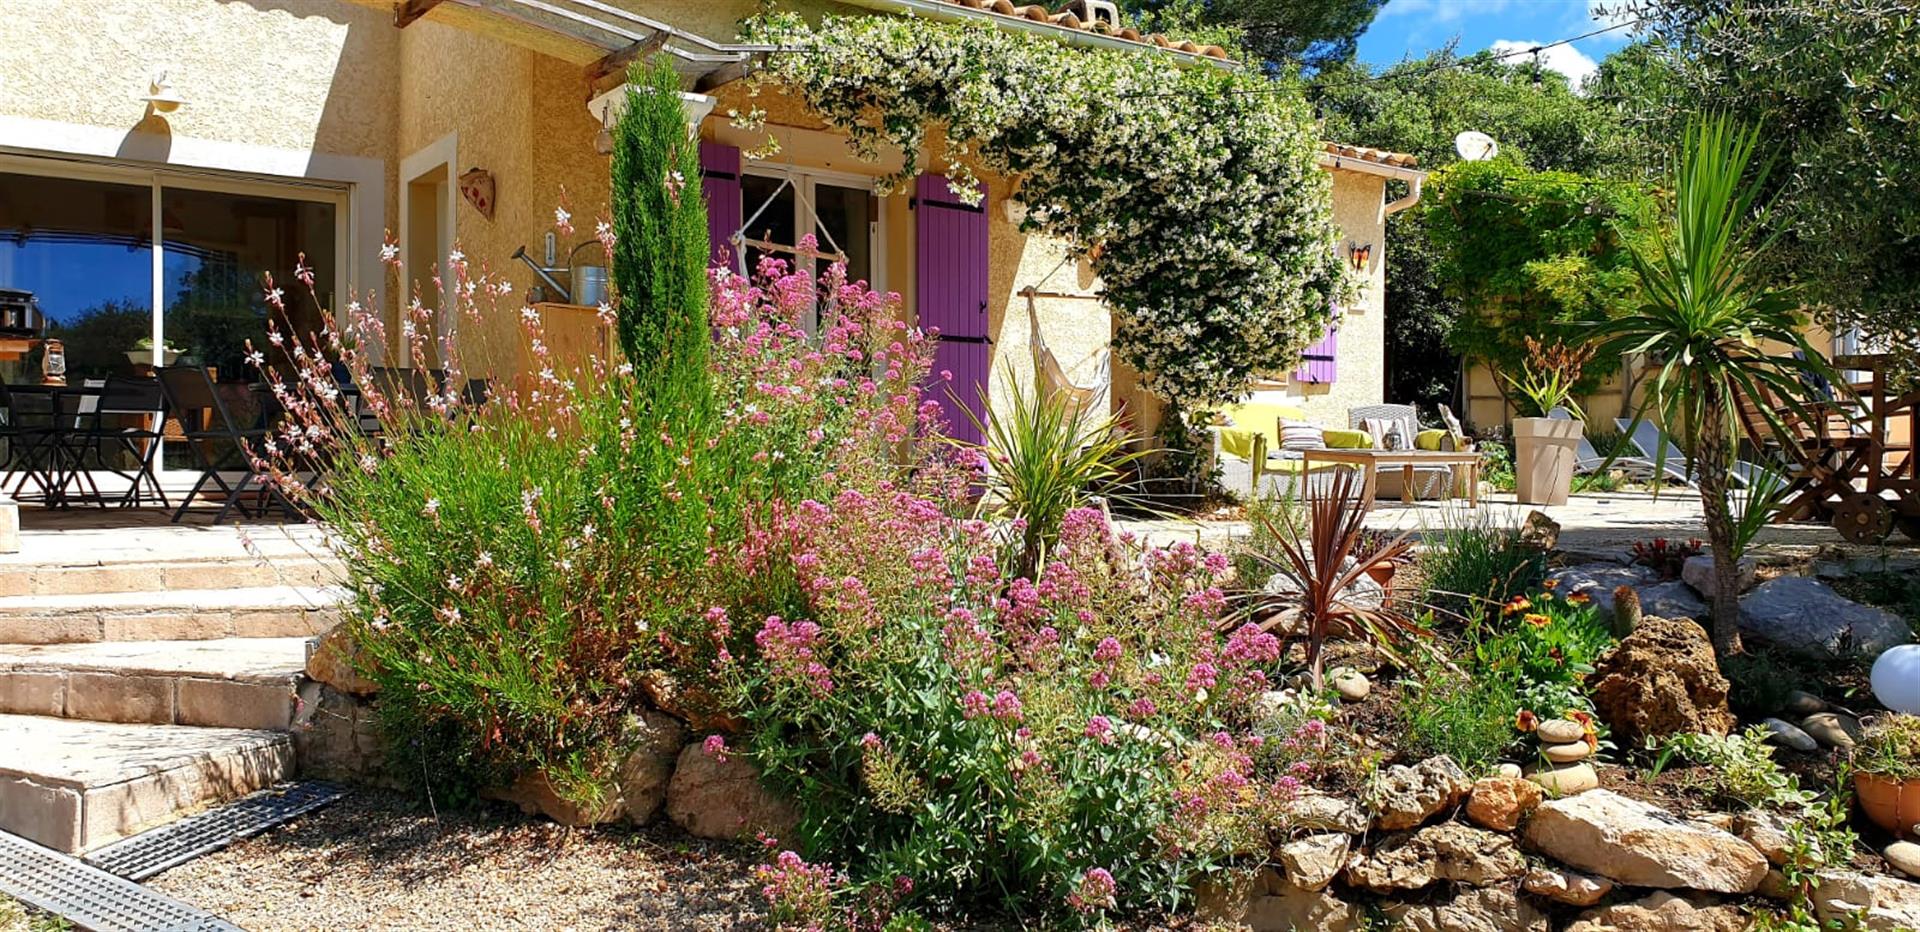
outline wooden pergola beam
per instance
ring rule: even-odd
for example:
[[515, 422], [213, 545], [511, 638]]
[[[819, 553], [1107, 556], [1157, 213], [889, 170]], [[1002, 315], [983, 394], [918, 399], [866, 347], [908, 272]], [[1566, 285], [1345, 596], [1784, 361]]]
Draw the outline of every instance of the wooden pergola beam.
[[647, 37], [606, 55], [590, 66], [587, 73], [588, 83], [597, 85], [602, 80], [625, 71], [632, 62], [659, 50], [673, 36], [665, 30], [658, 30]]
[[403, 29], [424, 16], [444, 0], [396, 0], [394, 18], [395, 27]]
[[695, 82], [694, 89], [695, 93], [705, 93], [745, 77], [756, 67], [758, 55], [751, 58], [744, 58], [738, 61], [723, 65], [704, 74]]

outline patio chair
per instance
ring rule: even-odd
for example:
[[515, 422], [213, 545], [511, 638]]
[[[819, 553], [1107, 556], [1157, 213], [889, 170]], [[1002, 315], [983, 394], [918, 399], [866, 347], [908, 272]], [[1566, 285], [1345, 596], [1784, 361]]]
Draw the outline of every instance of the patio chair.
[[0, 472], [14, 479], [8, 492], [14, 499], [21, 499], [29, 481], [40, 487], [40, 495], [44, 498], [51, 494], [49, 474], [56, 472], [62, 455], [57, 443], [57, 421], [51, 396], [24, 392], [15, 394], [0, 381], [0, 440], [6, 443], [5, 457], [0, 459]]
[[[118, 503], [124, 507], [141, 505], [149, 488], [164, 508], [171, 506], [155, 474], [155, 459], [162, 439], [166, 408], [165, 396], [157, 379], [113, 376], [106, 379], [98, 396], [92, 399], [91, 411], [75, 436], [76, 444], [90, 452], [99, 467], [129, 481], [129, 488]], [[116, 463], [133, 463], [132, 470], [121, 469]], [[110, 458], [109, 450], [124, 459]]]
[[[263, 511], [269, 502], [278, 504], [291, 514], [296, 511], [271, 483], [263, 482], [246, 445], [269, 436], [265, 428], [240, 429], [218, 393], [209, 372], [203, 367], [174, 367], [160, 367], [156, 373], [169, 410], [180, 423], [185, 444], [192, 452], [201, 475], [171, 518], [174, 523], [180, 522], [196, 496], [211, 482], [227, 497], [212, 521], [217, 525], [236, 506], [246, 517], [255, 515], [242, 500], [250, 492]], [[222, 452], [235, 452], [242, 462], [237, 470], [243, 474], [238, 483], [230, 485], [222, 472]]]
[[[1615, 418], [1616, 425], [1623, 434], [1628, 434], [1629, 441], [1649, 460], [1658, 460], [1663, 449], [1666, 463], [1684, 463], [1691, 474], [1691, 461], [1672, 439], [1658, 425], [1643, 419], [1635, 426], [1628, 418]], [[1750, 487], [1763, 474], [1773, 474], [1778, 477], [1777, 471], [1769, 470], [1762, 466], [1736, 458], [1732, 463], [1729, 477], [1734, 488]]]
[[[1657, 476], [1689, 488], [1693, 485], [1683, 466], [1670, 462], [1663, 465], [1641, 457], [1621, 455], [1610, 459], [1600, 453], [1582, 433], [1578, 441], [1576, 450], [1575, 471], [1578, 475], [1592, 474], [1603, 468], [1620, 470], [1632, 478], [1642, 481], [1650, 481]], [[1566, 408], [1556, 407], [1548, 412], [1548, 417], [1560, 420], [1574, 420], [1571, 414]]]

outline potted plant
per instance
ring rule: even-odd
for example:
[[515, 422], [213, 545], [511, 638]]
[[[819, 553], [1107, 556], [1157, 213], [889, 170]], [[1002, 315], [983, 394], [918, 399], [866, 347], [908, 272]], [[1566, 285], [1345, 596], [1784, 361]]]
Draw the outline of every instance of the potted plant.
[[[1555, 505], [1566, 503], [1576, 466], [1578, 444], [1584, 433], [1584, 416], [1571, 394], [1594, 350], [1590, 347], [1570, 347], [1557, 341], [1547, 346], [1528, 336], [1525, 341], [1529, 356], [1521, 378], [1508, 378], [1517, 395], [1521, 415], [1513, 420], [1516, 467], [1516, 494], [1520, 503]], [[1551, 418], [1554, 409], [1565, 409], [1572, 418]]]
[[126, 352], [128, 362], [135, 365], [158, 366], [172, 366], [182, 351], [170, 344], [164, 344], [156, 355], [152, 338], [143, 338], [135, 342], [133, 349]]
[[1852, 753], [1855, 788], [1860, 807], [1871, 820], [1897, 837], [1907, 838], [1920, 836], [1920, 717], [1899, 713], [1889, 713], [1870, 722]]

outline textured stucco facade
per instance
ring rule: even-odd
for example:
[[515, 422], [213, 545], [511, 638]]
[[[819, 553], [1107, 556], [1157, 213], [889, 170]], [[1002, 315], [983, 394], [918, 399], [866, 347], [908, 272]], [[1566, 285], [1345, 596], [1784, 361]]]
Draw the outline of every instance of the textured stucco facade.
[[[594, 221], [608, 213], [608, 166], [592, 145], [599, 127], [584, 105], [609, 84], [589, 85], [586, 68], [604, 52], [583, 42], [458, 3], [442, 3], [405, 29], [395, 28], [392, 0], [0, 0], [8, 39], [0, 52], [0, 152], [336, 187], [349, 199], [350, 291], [395, 313], [412, 287], [428, 288], [434, 261], [456, 246], [474, 269], [506, 277], [514, 291], [497, 312], [458, 325], [458, 341], [471, 372], [501, 374], [524, 364], [517, 308], [536, 278], [510, 255], [521, 245], [537, 258], [560, 204], [571, 209], [576, 231], [559, 242], [560, 253], [592, 236]], [[1085, 263], [1069, 259], [1064, 243], [1020, 233], [1007, 208], [1011, 180], [987, 175], [990, 273], [988, 315], [994, 406], [1003, 408], [1008, 380], [1035, 384], [1034, 323], [1071, 382], [1088, 387], [1112, 379], [1111, 404], [1144, 432], [1157, 421], [1158, 406], [1123, 366], [1104, 362], [1112, 318]], [[1343, 323], [1339, 379], [1327, 386], [1275, 385], [1332, 423], [1351, 405], [1380, 400], [1381, 388], [1382, 178], [1334, 170], [1334, 213], [1349, 241], [1374, 245], [1363, 289]], [[750, 103], [738, 83], [718, 90], [719, 104], [700, 129], [702, 136], [752, 148], [766, 140], [731, 125], [729, 109], [763, 106], [781, 151], [764, 164], [874, 178], [899, 166], [898, 156], [863, 164], [799, 102], [770, 88]], [[915, 297], [915, 218], [904, 193], [880, 198], [882, 240], [875, 284], [900, 294], [910, 319]], [[733, 39], [753, 0], [618, 0], [643, 14], [718, 41]], [[476, 166], [493, 174], [496, 201], [490, 218], [445, 191], [431, 203], [432, 187]], [[160, 70], [187, 103], [172, 113], [156, 114], [141, 99]], [[377, 256], [388, 236], [396, 237], [409, 264], [404, 282], [384, 269]], [[920, 164], [942, 168], [944, 145], [935, 133]], [[1024, 288], [1070, 295], [1037, 299], [1030, 317]], [[856, 9], [804, 1], [802, 13]]]

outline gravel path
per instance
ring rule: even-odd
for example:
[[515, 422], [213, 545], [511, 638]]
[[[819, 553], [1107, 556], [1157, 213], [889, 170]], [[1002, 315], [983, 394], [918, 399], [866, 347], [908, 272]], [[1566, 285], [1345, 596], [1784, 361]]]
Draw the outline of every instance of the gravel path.
[[761, 897], [751, 877], [751, 850], [692, 839], [668, 825], [633, 831], [571, 830], [496, 806], [435, 816], [406, 797], [361, 787], [340, 802], [267, 833], [169, 871], [147, 882], [156, 890], [215, 913], [251, 931], [364, 929], [403, 930], [539, 929], [544, 930], [722, 930], [763, 928]]

